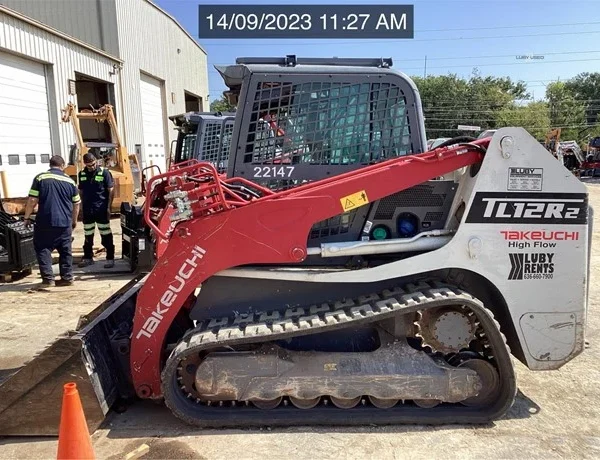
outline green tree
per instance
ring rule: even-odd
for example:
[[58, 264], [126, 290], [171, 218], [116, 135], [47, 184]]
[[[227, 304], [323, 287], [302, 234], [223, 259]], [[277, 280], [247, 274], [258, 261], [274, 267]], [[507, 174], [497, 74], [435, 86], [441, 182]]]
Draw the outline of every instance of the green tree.
[[530, 134], [538, 139], [542, 140], [551, 127], [549, 103], [541, 101], [539, 102], [531, 102], [523, 106], [518, 106], [513, 104], [509, 107], [504, 108], [499, 111], [496, 116], [497, 120], [497, 127], [516, 126], [520, 126], [525, 127]]
[[211, 112], [235, 112], [237, 108], [233, 105], [231, 105], [224, 95], [221, 98], [211, 102], [210, 107]]
[[579, 74], [573, 78], [565, 82], [565, 90], [569, 92], [574, 98], [582, 102], [586, 108], [585, 112], [586, 122], [589, 124], [594, 124], [600, 122], [600, 72], [590, 73], [586, 73]]
[[476, 68], [468, 80], [453, 74], [439, 76], [417, 77], [412, 77], [419, 90], [424, 111], [426, 128], [429, 138], [446, 137], [453, 137], [461, 133], [456, 129], [459, 124], [480, 126], [482, 130], [496, 128], [498, 124], [498, 114], [501, 110], [511, 108], [514, 101], [531, 98], [522, 82], [513, 82], [509, 77], [482, 77]]
[[439, 76], [429, 76], [425, 78], [417, 77], [412, 77], [419, 91], [425, 118], [425, 124], [430, 138], [445, 137], [450, 137], [456, 135], [456, 126], [463, 117], [464, 110], [461, 104], [468, 88], [467, 82], [455, 75], [443, 75]]
[[580, 143], [585, 143], [586, 129], [586, 108], [585, 104], [575, 97], [568, 88], [565, 82], [555, 82], [548, 85], [546, 89], [546, 95], [549, 105], [551, 127], [556, 128], [561, 127], [561, 140], [575, 140]]

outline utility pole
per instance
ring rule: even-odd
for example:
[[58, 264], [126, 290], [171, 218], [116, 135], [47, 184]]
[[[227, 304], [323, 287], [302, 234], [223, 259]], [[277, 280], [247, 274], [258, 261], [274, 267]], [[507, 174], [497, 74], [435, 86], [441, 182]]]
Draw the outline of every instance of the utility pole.
[[427, 55], [425, 55], [424, 70], [424, 78], [426, 78], [427, 62]]

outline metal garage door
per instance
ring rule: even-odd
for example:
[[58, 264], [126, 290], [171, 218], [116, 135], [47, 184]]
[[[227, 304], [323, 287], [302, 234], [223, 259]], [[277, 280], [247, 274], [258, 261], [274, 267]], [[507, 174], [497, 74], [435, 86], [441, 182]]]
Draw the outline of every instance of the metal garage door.
[[6, 170], [8, 182], [8, 193], [10, 198], [26, 196], [34, 176], [48, 168], [48, 162], [51, 155], [51, 141], [46, 77], [44, 65], [6, 53], [0, 52], [0, 169]]
[[[166, 155], [164, 125], [164, 113], [163, 109], [161, 85], [160, 81], [142, 74], [140, 82], [144, 143], [143, 148], [145, 166], [158, 165], [163, 173], [166, 172]], [[158, 173], [155, 169], [149, 173]]]

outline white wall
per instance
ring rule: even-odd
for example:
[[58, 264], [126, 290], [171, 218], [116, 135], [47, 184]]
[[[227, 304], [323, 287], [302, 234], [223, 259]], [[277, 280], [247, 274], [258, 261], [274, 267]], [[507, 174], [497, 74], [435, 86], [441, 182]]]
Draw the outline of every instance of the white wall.
[[147, 0], [116, 0], [116, 4], [120, 57], [114, 57], [90, 47], [57, 31], [50, 31], [17, 15], [11, 14], [0, 5], [0, 49], [47, 64], [49, 89], [50, 122], [52, 131], [53, 153], [68, 157], [68, 146], [75, 143], [72, 127], [60, 121], [61, 111], [72, 97], [68, 95], [68, 79], [75, 79], [76, 72], [114, 84], [116, 104], [116, 114], [123, 140], [130, 153], [134, 153], [136, 144], [143, 145], [143, 126], [141, 112], [140, 71], [163, 81], [164, 128], [168, 138], [165, 143], [166, 156], [176, 135], [168, 116], [185, 112], [185, 90], [201, 97], [205, 110], [209, 105], [207, 54], [174, 20]]
[[[120, 98], [118, 79], [118, 74], [110, 75], [114, 70], [113, 65], [118, 64], [119, 60], [91, 49], [59, 33], [54, 33], [39, 27], [9, 13], [0, 6], [0, 51], [11, 53], [43, 63], [46, 67], [50, 123], [52, 143], [52, 154], [58, 154], [68, 159], [68, 146], [75, 143], [75, 138], [71, 124], [61, 122], [61, 111], [72, 98], [69, 94], [68, 79], [75, 79], [75, 72], [84, 74], [107, 82], [114, 83], [117, 102]], [[42, 171], [47, 169], [47, 165], [30, 165]]]

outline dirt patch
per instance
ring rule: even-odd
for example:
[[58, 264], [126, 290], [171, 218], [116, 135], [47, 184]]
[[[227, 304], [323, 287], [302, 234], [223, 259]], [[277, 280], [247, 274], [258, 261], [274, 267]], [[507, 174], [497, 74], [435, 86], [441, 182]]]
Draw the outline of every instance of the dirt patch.
[[128, 454], [144, 444], [149, 446], [149, 452], [140, 458], [145, 460], [149, 460], [153, 459], [158, 460], [167, 459], [190, 460], [208, 460], [182, 441], [169, 441], [156, 438], [155, 439], [137, 440], [127, 444], [121, 453], [108, 457], [107, 460], [122, 460]]

